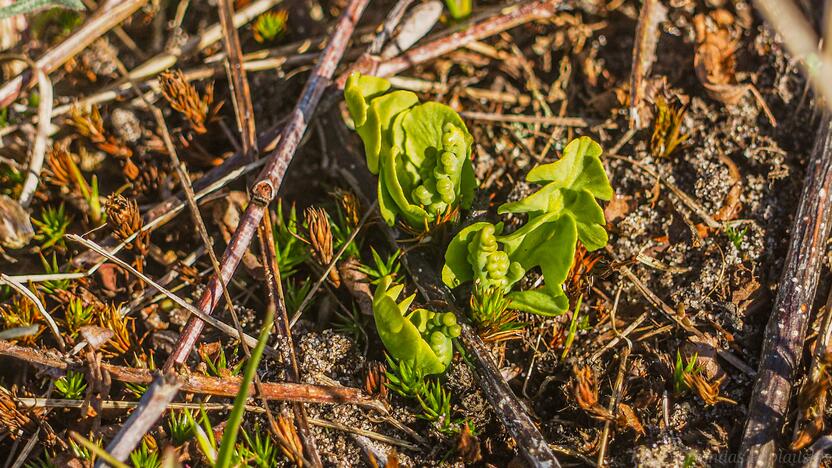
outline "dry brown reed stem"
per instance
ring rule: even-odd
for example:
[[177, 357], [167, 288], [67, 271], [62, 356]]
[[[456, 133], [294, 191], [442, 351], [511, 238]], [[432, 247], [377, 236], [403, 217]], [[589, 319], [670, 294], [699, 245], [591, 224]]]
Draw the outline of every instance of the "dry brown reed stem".
[[778, 291], [766, 329], [757, 376], [749, 405], [745, 429], [739, 452], [739, 466], [773, 466], [784, 445], [780, 433], [789, 405], [795, 373], [799, 365], [820, 274], [823, 268], [827, 241], [832, 221], [832, 119], [829, 112], [825, 112], [817, 134], [816, 142], [807, 166], [803, 189], [794, 220], [789, 246]]
[[[105, 33], [122, 22], [146, 2], [146, 0], [106, 0], [96, 11], [81, 27], [65, 40], [49, 50], [35, 61], [38, 68], [45, 73], [50, 73], [62, 65]], [[0, 89], [0, 107], [7, 107], [30, 82], [31, 72], [27, 71], [5, 83]]]

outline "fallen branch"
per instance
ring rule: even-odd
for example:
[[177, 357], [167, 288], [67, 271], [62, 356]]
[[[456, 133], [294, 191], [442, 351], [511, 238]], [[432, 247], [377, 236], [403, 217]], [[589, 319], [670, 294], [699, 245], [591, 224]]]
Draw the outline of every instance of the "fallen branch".
[[812, 306], [825, 257], [826, 245], [832, 223], [832, 121], [830, 113], [825, 112], [807, 168], [801, 197], [794, 220], [788, 251], [777, 295], [766, 329], [757, 376], [749, 406], [745, 429], [739, 452], [740, 466], [773, 466], [779, 450], [783, 448], [780, 439], [780, 433], [790, 400], [795, 373], [801, 357]]
[[[271, 383], [263, 382], [263, 397], [268, 400], [331, 404], [351, 404], [387, 414], [383, 404], [355, 388], [338, 386], [286, 383]], [[176, 377], [181, 384], [180, 390], [184, 392], [234, 398], [239, 392], [240, 377], [217, 378], [198, 374], [191, 374]], [[75, 368], [82, 369], [84, 364], [71, 364], [55, 353], [16, 345], [4, 340], [0, 340], [0, 356], [12, 357], [26, 363], [63, 370]], [[152, 383], [155, 377], [153, 371], [146, 369], [119, 366], [101, 363], [102, 370], [108, 372], [115, 381], [145, 385]], [[249, 393], [254, 396], [254, 389]]]

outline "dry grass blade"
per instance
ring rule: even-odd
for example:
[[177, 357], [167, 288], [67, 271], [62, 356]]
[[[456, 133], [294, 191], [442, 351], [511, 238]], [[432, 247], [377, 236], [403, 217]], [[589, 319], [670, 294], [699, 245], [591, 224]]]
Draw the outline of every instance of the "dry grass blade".
[[36, 135], [29, 161], [28, 168], [19, 199], [21, 206], [28, 207], [37, 189], [46, 151], [51, 122], [53, 106], [53, 89], [51, 81], [47, 75], [32, 62], [37, 78], [40, 99], [38, 105], [38, 122]]
[[21, 294], [33, 303], [47, 322], [49, 328], [61, 350], [65, 352], [66, 346], [56, 322], [46, 310], [40, 299], [32, 292], [22, 284], [3, 273], [0, 273], [0, 282], [5, 283]]
[[128, 271], [158, 291], [166, 296], [178, 305], [228, 335], [246, 341], [249, 346], [256, 346], [256, 339], [248, 335], [240, 335], [236, 329], [204, 313], [154, 281], [125, 262], [91, 241], [73, 234], [67, 234], [66, 238], [70, 240], [81, 244], [94, 251]]

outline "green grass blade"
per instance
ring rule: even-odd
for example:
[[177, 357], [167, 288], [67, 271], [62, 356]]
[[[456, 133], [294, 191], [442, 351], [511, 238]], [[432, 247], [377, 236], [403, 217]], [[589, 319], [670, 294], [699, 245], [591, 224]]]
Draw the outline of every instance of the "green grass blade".
[[273, 311], [268, 310], [256, 347], [252, 350], [251, 357], [246, 366], [240, 388], [235, 400], [233, 408], [225, 429], [215, 467], [220, 468], [230, 468], [234, 449], [245, 409], [249, 387], [257, 369], [270, 334], [274, 317]]

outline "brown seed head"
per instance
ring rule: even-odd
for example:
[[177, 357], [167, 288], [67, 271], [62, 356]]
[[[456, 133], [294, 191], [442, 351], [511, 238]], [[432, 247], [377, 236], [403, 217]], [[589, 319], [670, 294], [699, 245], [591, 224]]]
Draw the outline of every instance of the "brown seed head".
[[213, 83], [208, 84], [205, 88], [205, 92], [201, 99], [193, 85], [188, 82], [181, 70], [164, 71], [159, 76], [159, 83], [164, 97], [170, 104], [173, 109], [183, 114], [191, 124], [194, 131], [200, 134], [206, 133], [205, 123], [207, 122], [213, 101]]
[[[307, 226], [309, 241], [313, 249], [314, 256], [323, 267], [327, 265], [333, 260], [333, 246], [332, 233], [329, 218], [325, 210], [321, 208], [310, 207], [305, 210], [305, 217]], [[336, 287], [340, 287], [340, 276], [336, 267], [330, 270], [330, 279]]]

